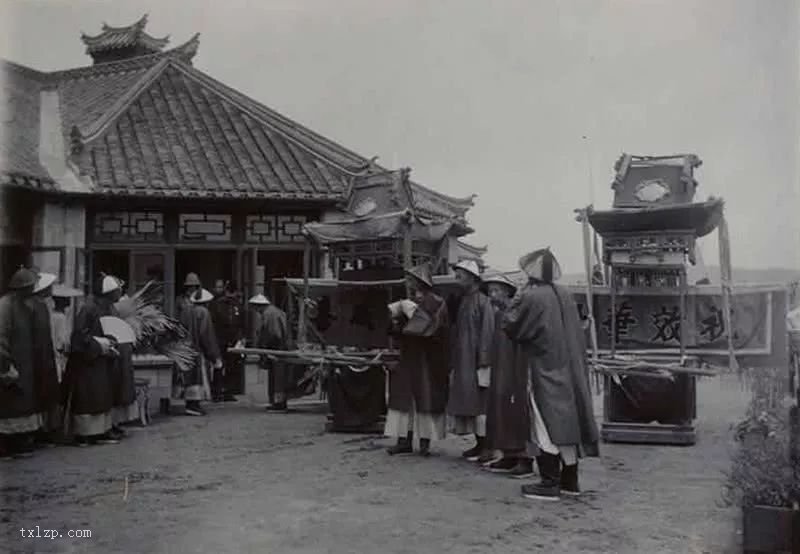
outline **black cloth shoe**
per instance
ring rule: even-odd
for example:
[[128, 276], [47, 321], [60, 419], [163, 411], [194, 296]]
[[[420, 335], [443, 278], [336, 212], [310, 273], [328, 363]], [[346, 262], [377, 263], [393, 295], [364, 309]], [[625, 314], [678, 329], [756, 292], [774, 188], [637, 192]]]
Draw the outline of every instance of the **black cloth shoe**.
[[419, 452], [420, 456], [424, 457], [428, 457], [431, 455], [430, 450], [430, 439], [420, 439], [420, 445]]
[[560, 485], [561, 479], [561, 461], [559, 456], [545, 453], [543, 453], [536, 458], [541, 478], [539, 484], [522, 485], [522, 494], [525, 498], [543, 500], [559, 500], [561, 495]]
[[33, 436], [27, 435], [17, 435], [11, 442], [11, 453], [14, 458], [27, 458], [32, 457], [35, 450], [36, 449]]
[[578, 465], [577, 463], [573, 465], [564, 465], [561, 472], [560, 486], [562, 493], [572, 496], [579, 496], [581, 492], [580, 490], [578, 478]]
[[95, 438], [93, 440], [89, 439], [91, 444], [104, 445], [112, 445], [119, 444], [120, 441], [111, 434], [111, 431]]
[[508, 472], [509, 476], [516, 479], [526, 479], [534, 476], [535, 472], [533, 468], [533, 460], [525, 458], [521, 458], [516, 461], [515, 467]]
[[491, 463], [486, 467], [488, 471], [495, 473], [507, 473], [514, 469], [517, 465], [517, 460], [513, 458], [504, 457], [499, 460], [495, 461]]
[[128, 435], [127, 434], [123, 429], [119, 428], [121, 427], [114, 426], [108, 434], [113, 438], [117, 440], [120, 440]]
[[208, 415], [204, 409], [203, 409], [198, 401], [187, 401], [186, 404], [185, 411], [186, 415], [200, 417]]
[[477, 463], [484, 466], [496, 461], [495, 452], [484, 448], [477, 460]]
[[413, 453], [413, 445], [407, 438], [399, 437], [396, 444], [392, 446], [387, 449], [387, 454], [392, 455], [409, 454]]
[[272, 404], [268, 406], [267, 406], [266, 410], [270, 412], [286, 412], [288, 409], [286, 402], [281, 402], [279, 403]]
[[462, 453], [462, 457], [470, 461], [477, 461], [483, 452], [485, 443], [485, 437], [480, 437], [476, 436], [476, 445], [472, 448]]

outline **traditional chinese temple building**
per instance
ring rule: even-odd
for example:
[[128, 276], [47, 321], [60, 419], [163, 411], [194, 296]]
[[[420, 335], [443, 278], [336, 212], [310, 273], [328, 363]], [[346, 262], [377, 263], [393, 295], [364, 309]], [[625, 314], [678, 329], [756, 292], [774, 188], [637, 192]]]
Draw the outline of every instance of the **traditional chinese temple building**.
[[400, 216], [414, 219], [412, 249], [415, 260], [429, 260], [443, 273], [449, 263], [465, 257], [481, 257], [485, 250], [467, 245], [459, 239], [472, 232], [465, 217], [475, 198], [450, 198], [410, 180], [408, 170], [390, 171], [306, 128], [220, 82], [192, 65], [199, 48], [199, 34], [171, 49], [168, 38], [156, 38], [146, 33], [147, 16], [127, 27], [104, 26], [98, 35], [80, 37], [93, 64], [47, 73], [2, 60], [2, 81], [0, 160], [0, 287], [5, 286], [12, 271], [20, 264], [31, 263], [44, 271], [56, 272], [65, 284], [91, 289], [100, 271], [119, 275], [134, 289], [151, 279], [163, 281], [169, 310], [187, 272], [196, 271], [208, 287], [218, 278], [235, 280], [247, 295], [270, 284], [274, 278], [302, 276], [306, 224], [320, 232], [346, 229], [349, 239], [314, 251], [311, 273], [320, 277], [381, 267], [400, 268], [398, 235], [387, 230]]

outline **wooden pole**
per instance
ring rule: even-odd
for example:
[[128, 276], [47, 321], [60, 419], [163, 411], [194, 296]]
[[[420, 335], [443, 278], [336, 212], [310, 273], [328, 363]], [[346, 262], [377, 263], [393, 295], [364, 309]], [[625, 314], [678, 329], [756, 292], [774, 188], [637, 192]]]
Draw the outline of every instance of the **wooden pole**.
[[683, 362], [685, 356], [686, 350], [686, 300], [688, 289], [688, 282], [686, 269], [685, 266], [680, 269], [680, 292], [679, 301], [680, 323], [679, 327], [680, 353], [681, 362]]
[[304, 245], [303, 268], [303, 293], [299, 307], [298, 326], [298, 347], [302, 348], [306, 341], [307, 336], [306, 321], [306, 305], [309, 294], [309, 277], [310, 267], [311, 245], [311, 241], [310, 237], [306, 236]]
[[591, 231], [588, 219], [588, 208], [580, 211], [580, 219], [582, 224], [584, 255], [586, 278], [586, 297], [587, 315], [592, 351], [592, 357], [593, 361], [597, 361], [599, 356], [598, 353], [597, 332], [593, 312], [593, 285], [592, 250]]
[[[404, 226], [403, 243], [403, 251], [402, 255], [403, 261], [403, 267], [406, 271], [412, 268], [413, 263], [412, 234], [413, 216], [409, 213], [406, 217], [406, 225]], [[406, 283], [406, 296], [410, 298], [411, 292], [408, 283]]]

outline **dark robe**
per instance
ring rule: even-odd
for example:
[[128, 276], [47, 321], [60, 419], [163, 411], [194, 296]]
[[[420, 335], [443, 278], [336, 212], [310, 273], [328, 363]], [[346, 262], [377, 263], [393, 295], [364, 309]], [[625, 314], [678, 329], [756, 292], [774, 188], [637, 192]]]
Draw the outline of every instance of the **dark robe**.
[[[211, 316], [207, 308], [201, 305], [185, 304], [179, 314], [179, 320], [188, 332], [188, 336], [201, 356], [213, 363], [220, 359], [220, 352], [215, 333]], [[182, 387], [198, 386], [203, 387], [203, 363], [201, 359], [196, 359], [193, 370], [180, 374]]]
[[411, 411], [412, 398], [417, 412], [437, 415], [445, 413], [448, 399], [448, 376], [449, 318], [446, 304], [442, 298], [433, 293], [426, 293], [410, 320], [402, 317], [394, 323], [393, 332], [399, 336], [400, 344], [400, 360], [389, 376], [389, 409], [407, 413]]
[[593, 411], [583, 332], [576, 305], [570, 293], [557, 285], [538, 285], [530, 283], [520, 290], [503, 316], [503, 327], [509, 337], [520, 345], [524, 353], [524, 361], [530, 371], [530, 383], [535, 401], [552, 442], [557, 446], [577, 445], [579, 454], [590, 456], [598, 455], [598, 433]]
[[453, 416], [473, 417], [485, 414], [488, 397], [488, 389], [479, 387], [477, 369], [491, 366], [492, 341], [494, 333], [494, 310], [488, 297], [482, 293], [478, 291], [463, 297], [460, 302], [454, 327], [451, 331], [452, 356], [450, 365], [453, 372], [449, 395], [448, 413]]
[[[280, 309], [271, 303], [260, 313], [258, 327], [256, 334], [256, 347], [274, 350], [289, 350], [291, 339], [286, 314]], [[278, 403], [285, 402], [288, 385], [288, 375], [289, 369], [284, 362], [263, 357], [262, 366], [269, 369], [270, 391], [273, 391], [274, 402]]]
[[34, 313], [29, 303], [23, 298], [12, 292], [0, 297], [0, 374], [8, 372], [12, 364], [20, 375], [18, 379], [10, 383], [0, 382], [0, 419], [6, 419], [27, 417], [39, 412], [35, 384], [35, 361], [33, 349], [34, 333]]
[[111, 365], [111, 381], [113, 401], [113, 407], [117, 407], [124, 408], [130, 406], [136, 399], [134, 368], [133, 367], [133, 344], [121, 344], [116, 346], [120, 356], [113, 359]]
[[47, 412], [57, 406], [60, 401], [60, 386], [56, 364], [55, 352], [51, 327], [51, 315], [50, 310], [45, 300], [41, 298], [32, 298], [34, 325], [34, 335], [33, 339], [35, 376], [38, 411]]
[[521, 348], [510, 339], [503, 329], [503, 316], [506, 308], [500, 308], [495, 315], [495, 330], [492, 349], [491, 365], [492, 369], [487, 412], [487, 436], [490, 442], [490, 447], [505, 452], [513, 452], [524, 451], [530, 439], [530, 426], [527, 393], [528, 374], [526, 364], [520, 362]]
[[114, 315], [112, 303], [104, 299], [90, 296], [79, 312], [74, 325], [71, 340], [70, 351], [63, 383], [64, 389], [67, 395], [72, 394], [70, 412], [75, 415], [94, 414], [102, 414], [110, 411], [113, 406], [112, 375], [115, 358], [102, 354], [101, 346], [92, 337], [105, 337], [99, 318]]

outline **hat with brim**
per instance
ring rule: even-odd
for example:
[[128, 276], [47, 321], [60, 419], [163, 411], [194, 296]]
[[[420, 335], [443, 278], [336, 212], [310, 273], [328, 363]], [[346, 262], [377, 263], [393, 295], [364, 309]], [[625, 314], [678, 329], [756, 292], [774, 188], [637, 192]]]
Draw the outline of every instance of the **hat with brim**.
[[37, 280], [36, 284], [34, 287], [34, 293], [40, 293], [53, 286], [57, 278], [56, 275], [48, 273], [40, 273]]
[[80, 297], [84, 295], [84, 294], [81, 290], [60, 284], [53, 285], [52, 296], [60, 298], [69, 298]]
[[483, 281], [484, 285], [495, 284], [499, 284], [507, 286], [512, 292], [516, 292], [517, 286], [512, 280], [505, 275], [501, 273], [485, 277], [484, 277]]
[[19, 290], [35, 286], [37, 282], [37, 275], [29, 269], [22, 267], [13, 274], [9, 283], [8, 288], [12, 290]]
[[184, 282], [184, 286], [201, 286], [200, 279], [196, 273], [191, 272], [187, 274]]
[[191, 295], [190, 299], [193, 304], [202, 304], [207, 303], [214, 299], [214, 297], [212, 293], [206, 289], [201, 289], [195, 294]]
[[480, 268], [477, 262], [473, 260], [462, 260], [452, 266], [454, 270], [460, 270], [464, 271], [468, 273], [477, 279], [481, 281], [481, 273]]
[[123, 283], [120, 279], [110, 275], [105, 275], [102, 280], [101, 289], [101, 294], [104, 295], [108, 294], [117, 290], [121, 290]]
[[430, 288], [433, 288], [434, 284], [429, 264], [421, 264], [405, 271], [405, 273]]
[[561, 278], [562, 273], [559, 263], [548, 247], [534, 251], [520, 258], [519, 263], [520, 269], [531, 279], [546, 283], [551, 283]]
[[249, 299], [248, 303], [254, 305], [269, 305], [270, 303], [269, 299], [265, 295], [261, 294], [258, 294]]

